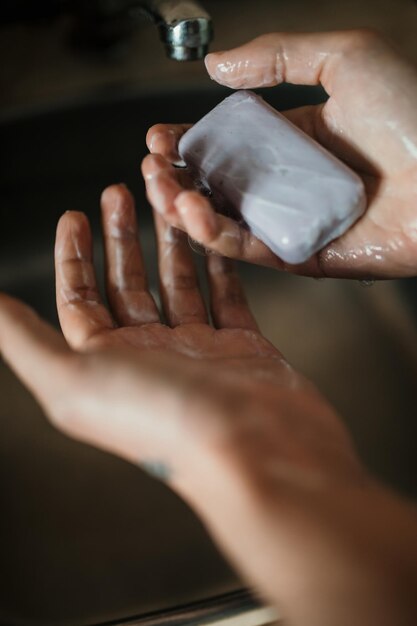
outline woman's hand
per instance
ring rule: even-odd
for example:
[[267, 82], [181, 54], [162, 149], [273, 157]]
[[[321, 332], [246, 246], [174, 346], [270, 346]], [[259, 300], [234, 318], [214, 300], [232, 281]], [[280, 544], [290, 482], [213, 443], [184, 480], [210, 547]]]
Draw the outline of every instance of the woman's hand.
[[[103, 446], [135, 462], [156, 459], [170, 466], [174, 477], [180, 477], [186, 449], [201, 446], [206, 449], [219, 438], [222, 445], [239, 434], [244, 445], [245, 433], [255, 433], [261, 440], [264, 436], [262, 422], [265, 418], [283, 450], [282, 462], [320, 472], [330, 463], [334, 474], [336, 464], [342, 476], [359, 470], [346, 432], [332, 410], [313, 387], [290, 367], [280, 354], [260, 333], [246, 301], [232, 261], [216, 256], [206, 258], [213, 326], [209, 321], [186, 236], [155, 215], [161, 299], [166, 324], [161, 322], [159, 311], [147, 286], [146, 273], [139, 242], [133, 199], [125, 186], [109, 187], [102, 195], [102, 216], [106, 264], [105, 272], [108, 309], [99, 295], [92, 257], [92, 238], [86, 215], [76, 212], [66, 212], [58, 224], [55, 251], [57, 308], [65, 340], [22, 304], [2, 295], [0, 337], [2, 353], [37, 396], [53, 420], [72, 435]], [[278, 407], [282, 407], [282, 417], [275, 416]], [[291, 445], [283, 444], [288, 437], [294, 441]], [[174, 438], [166, 441], [168, 432]]]
[[169, 165], [178, 162], [177, 141], [190, 125], [156, 125], [148, 131], [147, 144], [153, 155], [145, 158], [143, 168], [148, 196], [153, 206], [171, 225], [184, 230], [204, 247], [226, 256], [313, 276], [380, 278], [416, 275], [417, 271], [417, 117], [415, 113], [417, 98], [417, 74], [415, 69], [399, 56], [379, 36], [367, 31], [342, 32], [311, 34], [276, 33], [262, 36], [243, 46], [229, 51], [210, 54], [206, 57], [206, 66], [211, 77], [221, 84], [236, 89], [274, 86], [282, 82], [311, 85], [322, 84], [330, 96], [325, 104], [304, 107], [285, 112], [286, 117], [359, 173], [365, 184], [368, 200], [368, 207], [363, 217], [344, 235], [330, 244], [304, 264], [296, 266], [285, 265], [268, 247], [231, 219], [215, 213], [208, 200], [191, 188], [192, 183], [184, 172]]
[[158, 311], [146, 284], [132, 198], [124, 186], [107, 188], [102, 199], [108, 309], [99, 296], [92, 259], [91, 235], [85, 215], [67, 212], [59, 222], [56, 245], [57, 298], [60, 321], [67, 342], [23, 304], [6, 296], [0, 296], [0, 349], [3, 356], [40, 402], [54, 425], [69, 435], [115, 453], [163, 479], [194, 508], [226, 555], [265, 598], [279, 606], [289, 623], [298, 626], [342, 626], [354, 624], [415, 624], [414, 594], [416, 551], [413, 541], [417, 526], [415, 512], [374, 484], [357, 460], [348, 435], [337, 415], [310, 383], [297, 374], [259, 333], [231, 262], [216, 256], [207, 257], [213, 326], [209, 325], [186, 237], [156, 216], [156, 225], [162, 302], [167, 324], [160, 323]]

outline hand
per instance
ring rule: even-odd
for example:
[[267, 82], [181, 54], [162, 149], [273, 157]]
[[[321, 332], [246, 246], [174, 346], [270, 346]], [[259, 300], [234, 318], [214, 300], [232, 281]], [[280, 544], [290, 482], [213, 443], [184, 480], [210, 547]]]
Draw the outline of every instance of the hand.
[[[57, 425], [76, 437], [88, 439], [136, 462], [154, 457], [170, 465], [174, 476], [179, 476], [177, 465], [186, 457], [177, 453], [189, 441], [206, 447], [219, 428], [222, 438], [224, 428], [233, 439], [234, 430], [259, 429], [252, 415], [275, 414], [276, 404], [293, 405], [300, 413], [300, 422], [293, 416], [290, 429], [305, 431], [304, 411], [310, 415], [308, 442], [302, 462], [319, 470], [327, 462], [339, 464], [342, 475], [356, 467], [348, 436], [336, 417], [312, 386], [293, 370], [271, 344], [263, 338], [249, 309], [232, 261], [215, 256], [207, 257], [207, 268], [211, 297], [211, 311], [214, 327], [209, 324], [186, 236], [155, 215], [161, 298], [167, 324], [161, 323], [158, 309], [148, 288], [138, 236], [133, 199], [125, 187], [119, 184], [104, 191], [101, 202], [106, 264], [106, 284], [109, 309], [104, 305], [98, 290], [92, 258], [92, 238], [86, 215], [76, 212], [66, 212], [58, 223], [55, 251], [57, 308], [61, 325], [66, 341], [22, 304], [2, 295], [0, 345], [4, 356], [33, 391]], [[177, 432], [177, 447], [169, 440], [167, 450], [158, 452], [160, 433]], [[298, 465], [298, 453], [290, 448], [284, 453]], [[121, 398], [124, 411], [114, 411]], [[333, 458], [336, 446], [338, 459]]]
[[344, 235], [330, 244], [304, 264], [295, 266], [286, 265], [248, 231], [230, 219], [215, 213], [208, 200], [192, 189], [185, 172], [172, 167], [170, 163], [178, 162], [177, 143], [189, 125], [157, 125], [148, 130], [147, 143], [153, 155], [145, 157], [143, 169], [149, 201], [172, 225], [187, 231], [191, 237], [207, 248], [225, 256], [312, 276], [381, 278], [417, 275], [417, 119], [414, 111], [417, 98], [417, 73], [378, 36], [369, 31], [347, 31], [343, 32], [312, 34], [277, 33], [262, 36], [243, 46], [230, 51], [210, 54], [206, 57], [207, 70], [212, 78], [223, 85], [236, 89], [274, 86], [284, 81], [307, 85], [322, 84], [330, 96], [326, 103], [287, 111], [285, 116], [355, 170], [362, 177], [367, 191], [368, 207], [363, 217]]
[[[209, 325], [185, 236], [156, 216], [156, 225], [162, 301], [168, 325], [162, 324], [147, 285], [139, 244], [132, 198], [126, 188], [117, 186], [105, 190], [102, 201], [109, 311], [99, 297], [92, 261], [91, 236], [85, 215], [67, 212], [58, 225], [56, 251], [58, 313], [67, 342], [23, 304], [5, 296], [0, 296], [0, 350], [7, 361], [38, 399], [54, 425], [69, 435], [111, 451], [163, 478], [195, 509], [227, 556], [266, 598], [280, 606], [289, 622], [297, 626], [340, 626], [353, 623], [412, 624], [414, 619], [415, 549], [410, 541], [417, 526], [414, 512], [376, 486], [361, 467], [341, 421], [310, 383], [297, 374], [259, 333], [231, 263], [215, 255], [207, 258], [214, 328]], [[402, 575], [408, 576], [399, 593], [395, 585]]]

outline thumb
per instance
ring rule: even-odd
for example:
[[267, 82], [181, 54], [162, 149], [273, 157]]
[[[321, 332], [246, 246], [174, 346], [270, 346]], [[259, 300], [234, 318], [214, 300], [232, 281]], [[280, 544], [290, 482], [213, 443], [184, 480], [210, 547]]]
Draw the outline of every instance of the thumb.
[[378, 36], [367, 30], [321, 33], [274, 33], [263, 35], [241, 46], [228, 51], [211, 53], [205, 57], [206, 67], [210, 77], [219, 83], [234, 89], [244, 89], [274, 86], [283, 82], [308, 85], [323, 84], [327, 92], [331, 95], [335, 74], [344, 67], [344, 53], [365, 47], [372, 41], [379, 40]]
[[47, 407], [60, 392], [59, 383], [63, 378], [60, 374], [62, 369], [68, 370], [70, 358], [72, 353], [62, 336], [48, 324], [39, 318], [33, 310], [21, 302], [4, 294], [0, 294], [0, 353], [11, 368], [42, 404]]

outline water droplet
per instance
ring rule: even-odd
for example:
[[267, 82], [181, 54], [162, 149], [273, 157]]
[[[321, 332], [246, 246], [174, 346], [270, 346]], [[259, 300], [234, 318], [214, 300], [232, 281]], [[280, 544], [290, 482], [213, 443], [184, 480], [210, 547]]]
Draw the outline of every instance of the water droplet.
[[370, 287], [371, 287], [374, 285], [375, 281], [374, 279], [364, 279], [359, 281], [360, 285], [365, 288]]

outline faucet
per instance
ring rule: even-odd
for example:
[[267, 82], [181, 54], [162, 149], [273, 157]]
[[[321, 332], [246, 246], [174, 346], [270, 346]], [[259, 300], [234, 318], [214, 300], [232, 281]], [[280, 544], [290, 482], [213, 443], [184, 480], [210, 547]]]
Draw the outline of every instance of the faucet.
[[3, 23], [21, 21], [32, 21], [44, 18], [57, 16], [64, 13], [71, 14], [75, 17], [75, 30], [73, 36], [73, 41], [84, 48], [105, 49], [123, 41], [129, 36], [138, 17], [145, 15], [156, 25], [169, 58], [179, 61], [201, 60], [207, 52], [213, 33], [212, 21], [209, 15], [196, 0], [40, 0], [35, 3], [31, 0], [18, 0], [6, 3], [6, 8], [0, 9], [0, 17]]
[[158, 28], [161, 40], [164, 44], [168, 57], [177, 61], [189, 61], [202, 59], [208, 51], [209, 44], [213, 37], [213, 31], [212, 22], [208, 13], [194, 0], [149, 0], [140, 2], [140, 7], [152, 20]]

